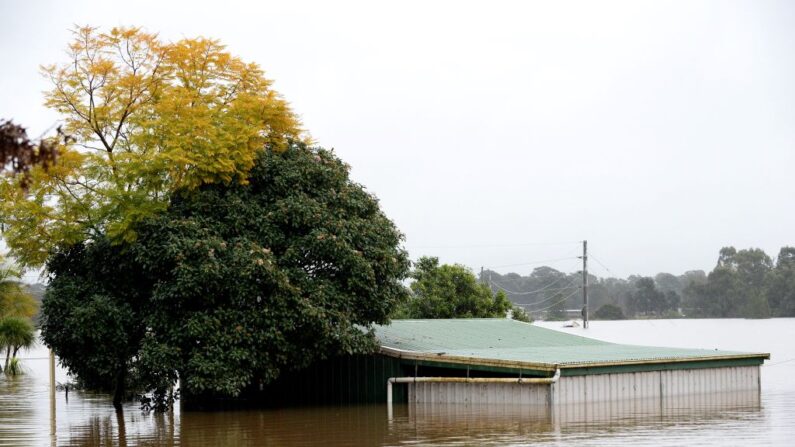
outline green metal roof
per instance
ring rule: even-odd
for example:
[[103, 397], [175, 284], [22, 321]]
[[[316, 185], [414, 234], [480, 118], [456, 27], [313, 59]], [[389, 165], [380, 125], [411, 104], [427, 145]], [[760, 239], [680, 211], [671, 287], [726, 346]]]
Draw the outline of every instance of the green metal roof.
[[376, 326], [375, 333], [381, 344], [383, 353], [388, 355], [427, 360], [480, 364], [572, 368], [632, 364], [707, 361], [739, 359], [757, 359], [760, 364], [769, 354], [708, 350], [640, 346], [611, 343], [569, 334], [509, 319], [439, 319], [435, 320], [393, 320], [390, 325]]

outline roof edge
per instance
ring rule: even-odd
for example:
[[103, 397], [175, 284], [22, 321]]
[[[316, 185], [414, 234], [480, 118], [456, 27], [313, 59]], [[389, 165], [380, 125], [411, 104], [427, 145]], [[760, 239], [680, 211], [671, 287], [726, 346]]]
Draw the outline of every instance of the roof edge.
[[411, 360], [431, 361], [445, 363], [455, 363], [467, 365], [473, 365], [495, 367], [523, 369], [532, 369], [553, 372], [558, 368], [558, 364], [547, 363], [514, 361], [473, 357], [444, 355], [444, 353], [429, 353], [417, 351], [411, 351], [398, 349], [385, 346], [381, 346], [380, 353], [395, 358]]
[[560, 365], [560, 369], [589, 368], [600, 367], [623, 366], [629, 366], [649, 364], [667, 364], [676, 363], [699, 362], [734, 360], [757, 359], [762, 361], [770, 359], [770, 353], [743, 353], [741, 354], [727, 354], [697, 357], [663, 358], [642, 360], [628, 360], [608, 361], [565, 363]]
[[628, 360], [564, 363], [559, 364], [539, 362], [513, 361], [487, 358], [445, 355], [444, 353], [433, 353], [404, 350], [384, 346], [380, 346], [380, 353], [392, 357], [402, 359], [440, 362], [495, 367], [525, 369], [534, 369], [548, 371], [554, 371], [558, 369], [572, 369], [610, 367], [690, 363], [697, 362], [707, 362], [756, 359], [762, 362], [770, 359], [770, 353], [721, 354], [701, 357], [690, 357]]

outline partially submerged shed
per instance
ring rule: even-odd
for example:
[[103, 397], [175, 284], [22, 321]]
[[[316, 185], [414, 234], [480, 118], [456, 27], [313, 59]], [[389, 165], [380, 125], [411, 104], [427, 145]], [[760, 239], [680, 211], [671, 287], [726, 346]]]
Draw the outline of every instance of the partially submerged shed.
[[690, 394], [760, 390], [759, 367], [770, 354], [641, 346], [610, 343], [569, 334], [507, 319], [452, 319], [448, 320], [395, 320], [389, 325], [375, 327], [375, 334], [381, 346], [379, 353], [367, 356], [337, 357], [285, 377], [265, 391], [268, 401], [282, 403], [363, 403], [396, 402], [465, 403], [507, 403], [550, 406], [560, 404], [631, 399], [661, 399]]
[[[756, 390], [760, 387], [759, 367], [770, 354], [641, 346], [610, 343], [569, 334], [507, 319], [457, 319], [453, 320], [396, 320], [391, 325], [377, 327], [376, 333], [381, 345], [381, 354], [398, 359], [404, 364], [415, 365], [416, 374], [387, 380], [392, 383], [406, 383], [408, 387], [408, 400], [412, 402], [436, 402], [558, 404], [640, 398], [661, 398], [688, 394]], [[427, 377], [429, 367], [436, 377]]]

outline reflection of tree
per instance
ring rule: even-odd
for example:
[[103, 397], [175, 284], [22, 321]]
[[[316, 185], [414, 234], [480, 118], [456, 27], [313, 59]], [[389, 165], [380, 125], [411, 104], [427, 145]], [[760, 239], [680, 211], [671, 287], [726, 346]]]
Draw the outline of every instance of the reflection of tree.
[[[11, 439], [23, 440], [36, 438], [39, 428], [33, 424], [27, 425], [25, 421], [36, 421], [36, 410], [34, 406], [34, 401], [30, 398], [36, 391], [34, 382], [29, 375], [4, 378], [0, 376], [0, 440]], [[19, 423], [11, 423], [5, 421], [23, 421]]]
[[[129, 408], [127, 414], [123, 411], [115, 411], [102, 416], [91, 417], [86, 424], [70, 427], [69, 434], [69, 444], [75, 446], [115, 446], [124, 447], [128, 445], [147, 446], [174, 446], [178, 440], [175, 436], [173, 416], [169, 418], [163, 414], [142, 415], [136, 408]], [[98, 408], [92, 411], [100, 411]]]
[[444, 445], [477, 445], [498, 440], [502, 443], [530, 443], [581, 437], [586, 434], [608, 442], [617, 433], [630, 440], [634, 436], [648, 436], [650, 431], [664, 432], [685, 422], [695, 430], [712, 425], [748, 419], [760, 411], [759, 394], [755, 391], [666, 397], [662, 402], [658, 399], [598, 402], [556, 407], [551, 413], [546, 406], [433, 404], [395, 405], [391, 421], [384, 405], [309, 407], [253, 411], [189, 412], [143, 415], [136, 411], [92, 418], [87, 425], [71, 428], [71, 444], [89, 446], [119, 445], [168, 446], [180, 445], [195, 446], [257, 445], [294, 446], [312, 444], [335, 445], [395, 445], [405, 443]]
[[421, 444], [456, 444], [475, 445], [498, 439], [505, 444], [526, 444], [579, 438], [584, 435], [603, 439], [602, 445], [612, 444], [609, 439], [617, 434], [623, 438], [621, 444], [634, 444], [630, 440], [637, 430], [637, 436], [647, 440], [651, 430], [665, 432], [686, 422], [695, 431], [720, 423], [746, 420], [761, 410], [758, 391], [754, 391], [718, 393], [666, 397], [662, 402], [658, 399], [608, 401], [556, 406], [550, 413], [545, 406], [483, 405], [468, 406], [464, 405], [417, 404], [409, 407], [408, 419], [396, 420], [390, 427], [390, 441], [395, 443], [408, 440]]

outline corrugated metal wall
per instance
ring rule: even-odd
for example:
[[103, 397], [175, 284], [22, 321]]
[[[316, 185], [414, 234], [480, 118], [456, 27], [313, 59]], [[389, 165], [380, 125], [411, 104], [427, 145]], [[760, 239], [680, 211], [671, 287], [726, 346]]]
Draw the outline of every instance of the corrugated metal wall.
[[[304, 370], [285, 374], [276, 382], [263, 388], [258, 394], [258, 399], [277, 405], [312, 405], [380, 403], [386, 402], [386, 386], [388, 378], [408, 375], [408, 368], [413, 375], [413, 366], [410, 368], [403, 366], [399, 359], [381, 355], [356, 355], [337, 357], [317, 363]], [[395, 387], [393, 397], [395, 403], [407, 402], [407, 390], [403, 387]]]
[[[393, 388], [393, 402], [400, 403], [518, 404], [549, 407], [570, 404], [607, 402], [631, 399], [654, 400], [660, 405], [666, 405], [666, 400], [674, 396], [740, 391], [759, 391], [759, 366], [735, 366], [726, 367], [564, 376], [552, 387], [543, 384], [487, 383], [440, 383], [436, 382], [395, 384]], [[382, 355], [336, 357], [314, 365], [305, 370], [285, 374], [276, 382], [245, 396], [272, 405], [311, 405], [381, 403], [386, 402], [386, 384], [390, 377], [431, 376], [444, 375], [466, 377], [468, 370], [440, 369]], [[471, 376], [493, 376], [499, 374], [470, 371]]]
[[673, 397], [700, 394], [712, 394], [759, 390], [759, 366], [754, 366], [729, 367], [606, 374], [579, 376], [563, 376], [552, 386], [540, 384], [486, 383], [446, 383], [432, 382], [408, 384], [408, 402], [417, 403], [518, 404], [548, 406], [551, 400], [553, 406], [572, 404], [634, 400], [653, 401], [658, 406], [666, 405]]
[[555, 404], [607, 401], [625, 399], [658, 399], [668, 397], [694, 394], [754, 390], [759, 390], [759, 366], [740, 366], [732, 367], [675, 370], [560, 377], [559, 383], [554, 385], [553, 398]]
[[455, 403], [478, 404], [514, 404], [547, 406], [549, 399], [549, 385], [542, 384], [494, 383], [445, 383], [428, 382], [424, 383], [408, 383], [408, 400], [412, 403]]
[[615, 424], [618, 420], [623, 422], [647, 420], [667, 416], [674, 416], [678, 418], [688, 416], [696, 418], [703, 417], [710, 417], [727, 412], [739, 412], [760, 408], [760, 393], [756, 390], [739, 390], [737, 391], [720, 391], [712, 393], [700, 393], [680, 395], [664, 396], [661, 400], [658, 396], [644, 399], [622, 399], [572, 403], [566, 404], [556, 404], [551, 413], [557, 424], [564, 425], [575, 423], [604, 423]]

